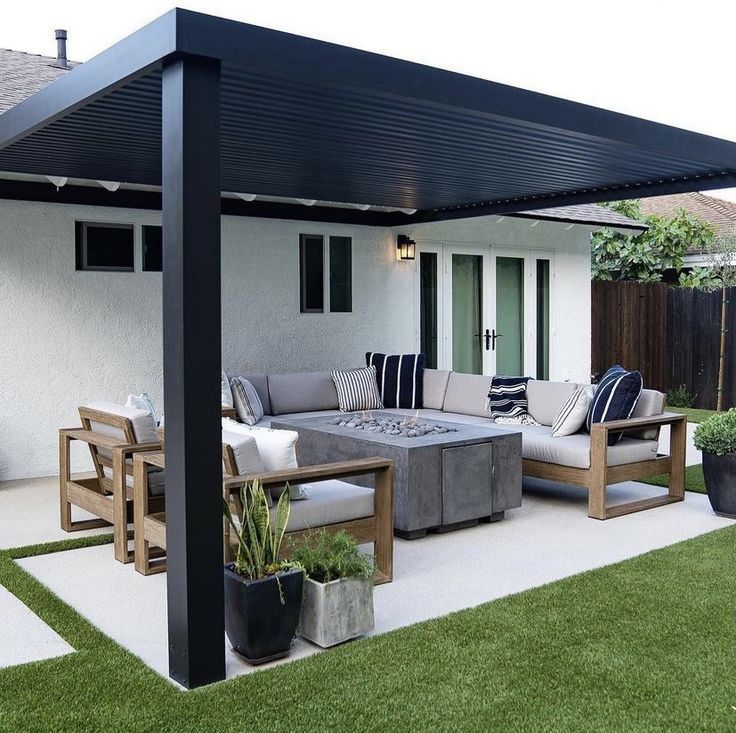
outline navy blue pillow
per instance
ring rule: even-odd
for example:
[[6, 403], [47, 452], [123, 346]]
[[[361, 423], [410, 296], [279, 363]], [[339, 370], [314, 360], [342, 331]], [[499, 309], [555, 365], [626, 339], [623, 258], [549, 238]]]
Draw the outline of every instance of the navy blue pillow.
[[[608, 369], [597, 386], [587, 414], [585, 427], [589, 433], [593, 423], [606, 422], [629, 418], [633, 413], [643, 388], [643, 380], [639, 371], [628, 371], [618, 364]], [[615, 445], [623, 436], [623, 432], [618, 433], [609, 433], [608, 440], [608, 446]]]
[[521, 418], [528, 415], [527, 385], [530, 377], [505, 377], [493, 376], [487, 398], [486, 408], [493, 419], [500, 418]]
[[387, 408], [398, 408], [419, 409], [423, 407], [423, 373], [425, 366], [425, 354], [389, 355], [369, 351], [366, 355], [366, 363], [368, 367], [374, 366], [376, 370], [376, 379], [383, 406]]

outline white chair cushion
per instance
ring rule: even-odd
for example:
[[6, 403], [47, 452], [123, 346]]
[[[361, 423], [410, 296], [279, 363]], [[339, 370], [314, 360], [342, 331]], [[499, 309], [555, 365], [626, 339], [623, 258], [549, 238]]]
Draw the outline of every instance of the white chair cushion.
[[[127, 418], [130, 420], [137, 443], [157, 442], [156, 426], [149, 412], [136, 408], [130, 407], [107, 401], [94, 401], [87, 404], [88, 408]], [[123, 432], [115, 427], [92, 421], [91, 426], [92, 430], [101, 434], [121, 439], [121, 443], [125, 440]]]
[[234, 457], [238, 475], [244, 475], [256, 473], [262, 473], [266, 470], [258, 448], [258, 444], [253, 436], [228, 431], [223, 429], [222, 434], [222, 442], [230, 446]]
[[224, 370], [221, 370], [221, 407], [234, 408], [233, 398], [230, 386], [230, 382]]
[[[297, 467], [296, 447], [298, 432], [287, 430], [280, 430], [256, 426], [245, 425], [229, 418], [222, 418], [223, 429], [229, 432], [254, 437], [265, 471], [268, 472]], [[309, 498], [309, 485], [292, 485], [290, 489], [290, 498], [295, 501]], [[271, 492], [273, 499], [277, 500], [283, 489], [272, 488]]]
[[[165, 488], [165, 471], [155, 466], [148, 466], [148, 481], [149, 491], [151, 495], [160, 495], [164, 494]], [[128, 474], [126, 477], [126, 484], [131, 490], [134, 486], [134, 477]], [[105, 466], [102, 471], [106, 478], [112, 480], [112, 469]], [[126, 462], [128, 466], [132, 466], [132, 460], [128, 459]]]
[[329, 480], [313, 484], [311, 488], [309, 501], [292, 504], [290, 518], [287, 527], [288, 531], [298, 531], [372, 516], [374, 512], [374, 489], [358, 486], [337, 480]]

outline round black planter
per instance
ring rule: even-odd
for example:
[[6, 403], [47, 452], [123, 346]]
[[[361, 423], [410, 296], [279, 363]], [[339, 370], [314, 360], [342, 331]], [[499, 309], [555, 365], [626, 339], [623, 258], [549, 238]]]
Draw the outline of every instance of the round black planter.
[[736, 518], [736, 454], [728, 454], [720, 456], [703, 451], [703, 469], [707, 492], [713, 511], [718, 515], [732, 518]]
[[271, 576], [257, 580], [248, 580], [232, 571], [233, 564], [228, 564], [224, 568], [225, 614], [226, 633], [234, 650], [244, 657], [249, 663], [256, 665], [287, 656], [296, 633], [302, 603], [303, 573], [299, 570], [290, 570]]

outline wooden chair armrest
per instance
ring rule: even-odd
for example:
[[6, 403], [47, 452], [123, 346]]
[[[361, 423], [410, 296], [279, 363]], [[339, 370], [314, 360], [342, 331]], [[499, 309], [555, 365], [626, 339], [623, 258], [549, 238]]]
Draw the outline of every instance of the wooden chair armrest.
[[105, 448], [111, 450], [123, 447], [129, 447], [126, 443], [121, 443], [119, 438], [112, 437], [103, 435], [99, 433], [81, 428], [73, 428], [71, 429], [64, 429], [59, 432], [72, 440], [77, 440], [99, 447]]
[[686, 416], [682, 414], [665, 412], [657, 415], [642, 417], [636, 417], [600, 423], [593, 423], [591, 426], [591, 435], [593, 430], [616, 431], [625, 431], [665, 425], [686, 421]]
[[390, 468], [393, 464], [392, 460], [379, 458], [367, 458], [356, 460], [281, 470], [258, 474], [252, 474], [228, 477], [223, 480], [223, 489], [232, 493], [238, 491], [243, 484], [260, 479], [264, 486], [268, 486], [307, 481], [317, 481], [346, 478], [376, 473]]
[[162, 444], [159, 440], [154, 442], [141, 443], [125, 445], [121, 445], [114, 449], [120, 451], [127, 455], [133, 455], [138, 453], [162, 451]]

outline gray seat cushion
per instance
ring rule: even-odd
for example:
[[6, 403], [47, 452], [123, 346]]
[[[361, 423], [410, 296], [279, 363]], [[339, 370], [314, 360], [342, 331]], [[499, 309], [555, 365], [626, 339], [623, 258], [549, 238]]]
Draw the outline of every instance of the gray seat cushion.
[[227, 375], [230, 379], [237, 377], [241, 377], [249, 381], [255, 389], [259, 397], [265, 414], [271, 414], [271, 404], [269, 396], [268, 383], [268, 376], [264, 373], [233, 373]]
[[451, 372], [449, 378], [443, 406], [443, 411], [483, 417], [488, 415], [485, 405], [491, 382], [491, 378], [487, 376], [466, 374]]
[[[498, 429], [511, 429], [522, 434], [522, 458], [554, 464], [584, 469], [590, 469], [590, 436], [585, 432], [563, 437], [552, 437], [550, 426], [507, 426], [498, 425]], [[652, 459], [657, 456], [658, 442], [625, 437], [617, 444], [608, 448], [607, 457], [607, 466], [614, 466]]]
[[530, 379], [527, 386], [528, 411], [535, 420], [545, 426], [551, 426], [560, 408], [568, 397], [580, 386], [575, 383], [569, 382], [555, 382]]
[[306, 412], [337, 409], [339, 407], [337, 393], [330, 371], [320, 371], [275, 375], [268, 375], [268, 388], [270, 399], [270, 415], [281, 415], [291, 413]]
[[[631, 417], [646, 417], [660, 414], [664, 411], [665, 405], [665, 395], [661, 392], [649, 389], [643, 389]], [[637, 431], [633, 431], [626, 435], [646, 440], [657, 440], [659, 436], [659, 428], [655, 427]]]
[[[329, 480], [310, 484], [308, 499], [291, 503], [291, 512], [287, 530], [295, 531], [308, 529], [374, 516], [374, 491], [370, 488], [358, 486], [337, 480]], [[275, 512], [275, 506], [271, 511], [273, 516]]]
[[423, 376], [424, 381], [423, 388], [423, 407], [429, 409], [442, 410], [444, 405], [445, 396], [450, 375], [448, 370], [424, 369]]

